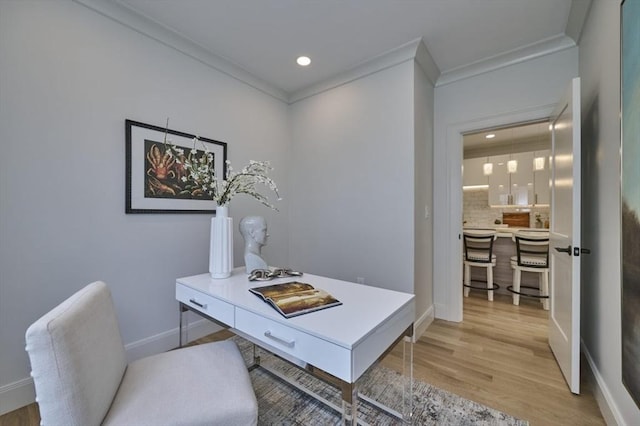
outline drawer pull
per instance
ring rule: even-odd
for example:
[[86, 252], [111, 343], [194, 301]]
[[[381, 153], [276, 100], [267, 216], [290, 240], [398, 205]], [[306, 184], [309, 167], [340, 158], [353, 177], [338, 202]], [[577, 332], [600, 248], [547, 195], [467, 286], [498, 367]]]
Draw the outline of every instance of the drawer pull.
[[293, 348], [295, 344], [295, 340], [289, 340], [279, 337], [275, 336], [271, 333], [272, 332], [268, 330], [264, 332], [264, 336], [265, 336], [282, 344], [283, 344], [288, 347]]
[[206, 304], [202, 304], [196, 301], [196, 300], [192, 298], [188, 300], [190, 301], [189, 302], [203, 309], [206, 309], [207, 307], [207, 305]]

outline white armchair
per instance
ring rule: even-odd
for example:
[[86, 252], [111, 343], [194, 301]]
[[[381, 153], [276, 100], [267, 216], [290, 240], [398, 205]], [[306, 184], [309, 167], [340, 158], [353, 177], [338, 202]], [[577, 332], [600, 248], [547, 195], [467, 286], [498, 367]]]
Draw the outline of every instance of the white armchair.
[[85, 426], [98, 425], [257, 425], [258, 407], [246, 366], [236, 345], [230, 341], [215, 342], [171, 351], [137, 360], [128, 365], [109, 289], [104, 282], [94, 282], [76, 293], [31, 325], [26, 332], [26, 349], [29, 355], [40, 413], [43, 425]]

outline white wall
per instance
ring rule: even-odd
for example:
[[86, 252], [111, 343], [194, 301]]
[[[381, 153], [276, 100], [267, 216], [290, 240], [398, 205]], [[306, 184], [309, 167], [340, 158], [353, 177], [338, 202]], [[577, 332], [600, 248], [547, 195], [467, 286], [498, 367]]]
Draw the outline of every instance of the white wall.
[[[172, 128], [227, 142], [230, 161], [239, 168], [250, 159], [270, 160], [276, 169], [273, 175], [284, 195], [277, 214], [251, 200], [239, 197], [231, 203], [231, 213], [236, 222], [247, 213], [267, 216], [271, 237], [264, 253], [271, 264], [288, 265], [288, 177], [290, 165], [286, 160], [290, 142], [288, 107], [271, 97], [73, 2], [0, 2], [0, 267], [0, 412], [15, 408], [11, 393], [24, 394], [30, 384], [28, 359], [24, 349], [24, 333], [29, 324], [82, 286], [100, 278], [111, 286], [125, 344], [152, 342], [160, 338], [164, 346], [177, 344], [178, 313], [174, 293], [175, 278], [207, 271], [210, 215], [126, 215], [124, 211], [125, 167], [124, 120], [128, 118], [160, 126], [170, 116]], [[242, 238], [235, 229], [236, 265], [242, 264]]]
[[597, 397], [608, 424], [636, 425], [640, 416], [640, 411], [621, 382], [621, 329], [620, 184], [620, 8], [619, 2], [594, 1], [580, 41], [580, 69], [582, 97], [583, 196], [582, 200], [583, 246], [591, 248], [592, 255], [584, 257], [582, 264], [583, 268], [581, 331], [584, 351], [598, 382]]
[[411, 60], [297, 102], [291, 105], [292, 137], [294, 141], [289, 168], [295, 179], [291, 182], [290, 245], [291, 264], [293, 268], [351, 281], [362, 276], [367, 284], [413, 293], [414, 281], [414, 107], [413, 100], [414, 64]]
[[462, 132], [539, 118], [548, 117], [554, 105], [563, 93], [570, 80], [578, 74], [578, 47], [568, 49], [444, 85], [436, 85], [435, 94], [434, 179], [434, 294], [435, 317], [459, 322], [462, 318], [462, 301], [460, 289], [462, 278], [460, 263], [461, 247], [458, 237], [462, 228], [462, 183], [461, 176], [462, 154]]
[[433, 178], [434, 90], [433, 85], [417, 62], [414, 67], [414, 125], [415, 131], [414, 168], [415, 169], [414, 182], [415, 189], [414, 220], [415, 234], [414, 271], [415, 279], [414, 292], [416, 296], [417, 327], [416, 334], [420, 335], [432, 321], [434, 316], [433, 301]]

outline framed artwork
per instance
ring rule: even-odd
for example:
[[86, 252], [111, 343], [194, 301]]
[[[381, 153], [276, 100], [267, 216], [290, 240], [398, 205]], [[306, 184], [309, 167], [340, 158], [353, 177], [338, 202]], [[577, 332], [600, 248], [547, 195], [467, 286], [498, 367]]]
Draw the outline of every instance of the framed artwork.
[[213, 154], [216, 175], [223, 178], [226, 174], [227, 143], [201, 137], [194, 143], [195, 135], [130, 120], [125, 120], [126, 161], [126, 190], [125, 213], [206, 213], [211, 214], [215, 212], [216, 203], [210, 199], [190, 181], [183, 179], [186, 175], [184, 167], [166, 152], [165, 139], [174, 145], [188, 151], [195, 148], [198, 155], [204, 155], [206, 151]]
[[640, 28], [640, 0], [623, 0], [621, 8], [621, 98], [622, 120], [621, 126], [622, 142], [622, 154], [621, 158], [622, 168], [621, 190], [622, 214], [621, 244], [622, 258], [622, 315], [621, 319], [622, 365], [622, 382], [636, 403], [640, 408], [640, 334], [637, 329], [640, 324], [640, 188], [637, 184], [640, 180]]

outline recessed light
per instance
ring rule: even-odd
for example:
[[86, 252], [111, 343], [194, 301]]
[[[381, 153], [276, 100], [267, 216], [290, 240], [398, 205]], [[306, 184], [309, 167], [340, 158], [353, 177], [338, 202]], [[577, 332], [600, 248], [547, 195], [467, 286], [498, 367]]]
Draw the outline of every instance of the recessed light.
[[308, 66], [311, 62], [310, 58], [306, 56], [299, 56], [296, 61], [298, 65], [303, 66]]
[[490, 139], [495, 138], [496, 135], [492, 133], [491, 134], [487, 134], [485, 137], [486, 139]]

